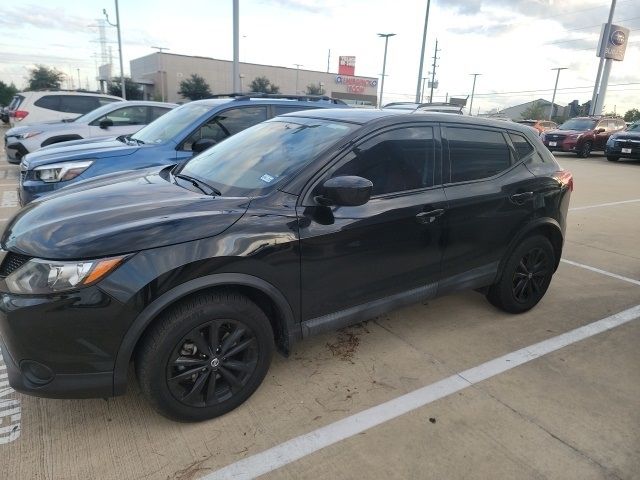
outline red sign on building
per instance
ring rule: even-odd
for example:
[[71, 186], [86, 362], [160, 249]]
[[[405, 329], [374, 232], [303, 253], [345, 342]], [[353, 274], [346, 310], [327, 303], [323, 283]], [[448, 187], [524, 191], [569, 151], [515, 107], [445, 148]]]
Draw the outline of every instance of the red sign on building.
[[351, 76], [355, 75], [355, 62], [356, 56], [339, 56], [339, 64], [338, 75], [346, 75]]

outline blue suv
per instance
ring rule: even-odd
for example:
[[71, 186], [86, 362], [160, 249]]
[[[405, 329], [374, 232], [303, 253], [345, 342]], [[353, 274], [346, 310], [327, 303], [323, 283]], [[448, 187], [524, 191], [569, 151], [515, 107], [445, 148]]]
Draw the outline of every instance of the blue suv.
[[310, 109], [348, 107], [343, 101], [323, 96], [297, 96], [265, 94], [246, 95], [234, 95], [191, 102], [181, 106], [164, 115], [132, 135], [106, 139], [72, 141], [56, 144], [26, 155], [20, 165], [20, 183], [18, 191], [21, 205], [25, 205], [33, 200], [74, 183], [101, 175], [123, 171], [178, 163], [247, 128], [281, 114]]

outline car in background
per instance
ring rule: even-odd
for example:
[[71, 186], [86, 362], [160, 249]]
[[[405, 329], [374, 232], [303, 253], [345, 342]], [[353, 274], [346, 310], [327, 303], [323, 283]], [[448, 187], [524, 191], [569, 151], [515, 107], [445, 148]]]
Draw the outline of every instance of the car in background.
[[626, 130], [614, 134], [610, 136], [606, 144], [605, 153], [609, 161], [617, 161], [621, 158], [627, 158], [640, 159], [640, 120], [630, 124]]
[[442, 113], [463, 114], [463, 107], [459, 105], [443, 102], [422, 103], [408, 102], [392, 102], [383, 106], [383, 109], [401, 110], [421, 112], [433, 112]]
[[20, 165], [20, 181], [18, 191], [20, 202], [24, 205], [35, 199], [76, 182], [101, 175], [127, 170], [179, 163], [223, 140], [249, 127], [281, 114], [314, 108], [348, 107], [343, 101], [322, 96], [297, 96], [257, 94], [245, 95], [234, 95], [190, 102], [172, 110], [132, 135], [105, 139], [71, 141], [45, 147], [24, 157]]
[[98, 93], [70, 91], [29, 91], [16, 93], [9, 106], [9, 120], [11, 127], [51, 121], [71, 120], [109, 103], [123, 101], [123, 99], [119, 97]]
[[558, 127], [557, 123], [551, 121], [545, 120], [519, 120], [515, 122], [517, 123], [529, 126], [535, 129], [540, 134], [549, 130], [557, 129]]
[[5, 132], [5, 153], [9, 163], [19, 163], [26, 154], [37, 150], [42, 147], [68, 141], [104, 137], [114, 137], [133, 134], [145, 125], [150, 123], [177, 106], [176, 104], [146, 101], [125, 101], [109, 103], [71, 121], [51, 122], [14, 127]]
[[612, 134], [619, 132], [625, 129], [626, 125], [623, 119], [618, 117], [592, 116], [586, 117], [576, 117], [568, 120], [562, 124], [556, 129], [548, 131], [542, 134], [542, 140], [545, 145], [550, 151], [571, 152], [576, 153], [578, 157], [583, 158], [589, 157], [592, 151], [604, 151], [607, 141]]
[[[125, 394], [133, 361], [141, 391], [159, 413], [179, 421], [200, 421], [223, 415], [247, 401], [266, 377], [275, 348], [287, 355], [300, 339], [338, 329], [437, 296], [473, 289], [484, 294], [493, 306], [513, 314], [530, 310], [543, 298], [560, 263], [573, 180], [529, 128], [510, 123], [449, 114], [415, 115], [400, 111], [343, 108], [292, 113], [255, 125], [178, 166], [160, 166], [74, 185], [21, 210], [8, 224], [2, 237], [0, 339], [9, 385], [17, 391], [41, 397], [106, 397]], [[158, 120], [179, 115], [181, 106]]]

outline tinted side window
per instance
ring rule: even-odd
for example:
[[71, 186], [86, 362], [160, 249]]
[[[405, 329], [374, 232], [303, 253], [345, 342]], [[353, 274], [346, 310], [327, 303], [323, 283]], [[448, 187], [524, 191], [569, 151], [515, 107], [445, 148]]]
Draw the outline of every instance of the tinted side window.
[[347, 161], [334, 172], [332, 176], [354, 175], [369, 179], [373, 184], [372, 195], [378, 195], [430, 187], [434, 185], [434, 179], [435, 145], [432, 127], [408, 127], [383, 133], [355, 148], [349, 156]]
[[41, 108], [58, 111], [61, 109], [59, 108], [60, 102], [60, 95], [45, 95], [39, 99], [34, 102], [34, 105]]
[[111, 98], [105, 97], [97, 97], [97, 101], [99, 106], [101, 106], [105, 105], [119, 101], [119, 100]]
[[157, 107], [146, 107], [150, 109], [149, 122], [153, 121], [166, 113], [171, 110], [169, 108]]
[[447, 127], [446, 131], [449, 147], [449, 152], [451, 167], [451, 182], [459, 182], [480, 179], [490, 177], [508, 168], [511, 164], [511, 156], [510, 151], [501, 133], [494, 131], [467, 128]]
[[62, 112], [69, 113], [82, 114], [87, 113], [99, 107], [98, 98], [86, 96], [77, 96], [67, 95], [65, 96], [60, 96], [60, 106], [58, 110]]
[[510, 137], [513, 144], [517, 152], [520, 159], [522, 159], [534, 151], [533, 146], [522, 136], [518, 134], [510, 133]]
[[274, 105], [274, 115], [276, 116], [288, 113], [312, 109], [317, 107], [307, 106], [288, 106]]

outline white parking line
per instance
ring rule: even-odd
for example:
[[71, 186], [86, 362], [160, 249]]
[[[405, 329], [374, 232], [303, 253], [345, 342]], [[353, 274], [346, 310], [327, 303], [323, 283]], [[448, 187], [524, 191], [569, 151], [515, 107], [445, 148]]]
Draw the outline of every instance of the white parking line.
[[633, 199], [631, 200], [627, 200], [623, 201], [613, 202], [598, 204], [586, 206], [575, 207], [569, 208], [569, 211], [576, 211], [596, 208], [619, 205], [624, 204], [640, 202], [640, 199]]
[[18, 198], [17, 191], [14, 190], [2, 191], [2, 197], [0, 201], [0, 208], [13, 207], [18, 207]]
[[598, 273], [614, 278], [621, 280], [640, 286], [640, 281], [627, 277], [622, 276], [614, 273], [599, 269], [598, 268], [583, 264], [572, 261], [571, 260], [561, 259], [561, 262], [578, 267]]
[[11, 397], [14, 395], [14, 390], [9, 386], [7, 378], [6, 370], [1, 349], [0, 351], [0, 386], [0, 445], [7, 444], [16, 440], [20, 437], [21, 431], [21, 412], [20, 401]]
[[562, 348], [634, 320], [640, 317], [640, 304], [619, 313], [505, 355], [492, 360], [401, 396], [285, 442], [272, 448], [239, 461], [205, 476], [200, 480], [235, 479], [251, 479], [275, 470], [324, 448], [386, 422], [490, 378]]

